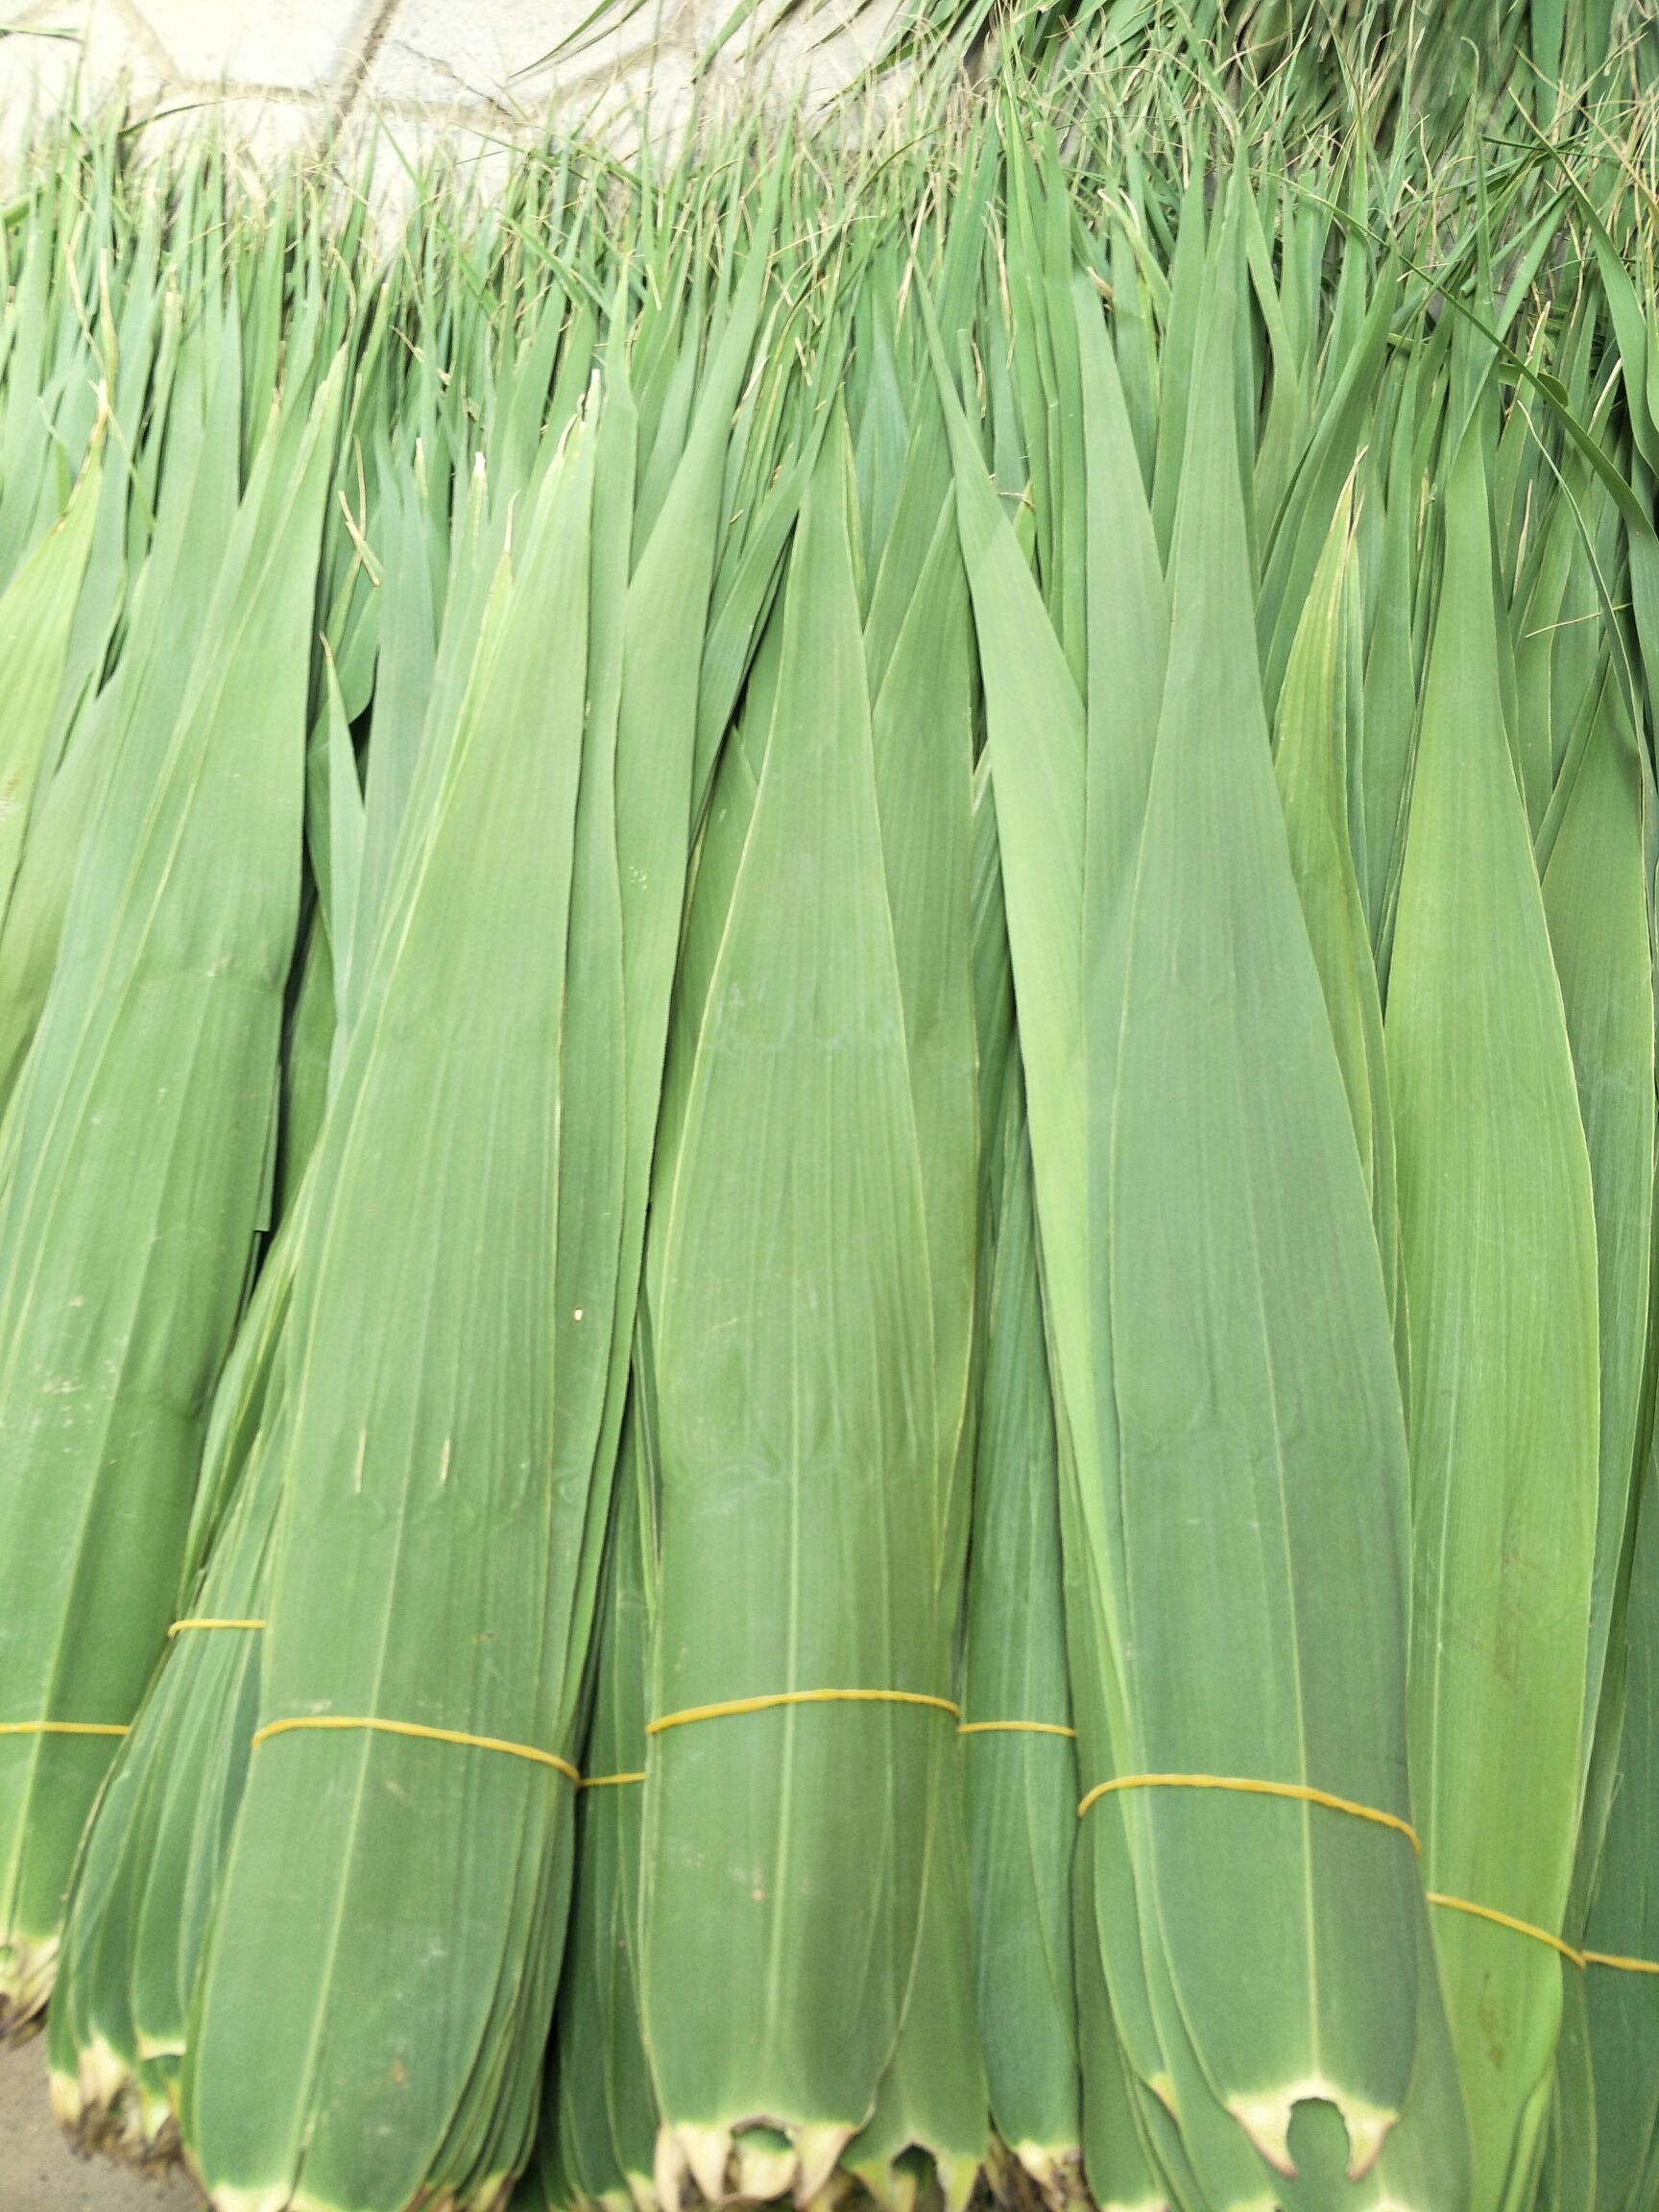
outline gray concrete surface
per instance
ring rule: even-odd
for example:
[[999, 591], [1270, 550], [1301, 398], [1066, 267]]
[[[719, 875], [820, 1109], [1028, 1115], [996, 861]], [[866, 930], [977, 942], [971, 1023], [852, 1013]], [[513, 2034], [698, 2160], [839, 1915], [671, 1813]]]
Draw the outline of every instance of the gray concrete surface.
[[202, 2199], [182, 2177], [161, 2185], [102, 2161], [81, 2161], [71, 2152], [52, 2119], [48, 2104], [44, 2041], [36, 2038], [17, 2048], [0, 2050], [0, 2212], [200, 2212]]
[[[404, 137], [493, 144], [543, 129], [548, 115], [592, 120], [627, 136], [644, 110], [652, 138], [670, 137], [690, 108], [693, 64], [732, 12], [732, 0], [615, 0], [602, 27], [573, 41], [594, 0], [0, 0], [0, 139], [14, 143], [31, 113], [60, 103], [77, 83], [94, 92], [122, 83], [137, 111], [171, 117], [215, 108], [258, 156], [300, 144], [321, 149], [347, 145], [376, 121]], [[842, 90], [868, 58], [902, 0], [758, 0], [748, 32], [723, 50], [705, 87], [705, 100], [753, 84], [759, 71], [811, 107]]]

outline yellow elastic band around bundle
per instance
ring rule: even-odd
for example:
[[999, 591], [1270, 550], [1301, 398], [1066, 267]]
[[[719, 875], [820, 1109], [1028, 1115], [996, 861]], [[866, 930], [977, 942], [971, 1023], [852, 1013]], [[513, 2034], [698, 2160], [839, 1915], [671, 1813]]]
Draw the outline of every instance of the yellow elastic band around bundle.
[[1073, 1727], [1052, 1722], [1023, 1719], [993, 1719], [960, 1723], [956, 1732], [962, 1736], [1001, 1733], [1030, 1733], [1074, 1740], [1077, 1732]]
[[53, 1735], [94, 1737], [123, 1737], [129, 1732], [128, 1725], [47, 1720], [0, 1722], [0, 1736]]
[[1312, 1804], [1397, 1832], [1406, 1838], [1419, 1856], [1422, 1849], [1412, 1825], [1400, 1816], [1310, 1786], [1250, 1778], [1175, 1773], [1124, 1775], [1094, 1786], [1080, 1801], [1077, 1810], [1079, 1819], [1107, 1795], [1127, 1791], [1157, 1788], [1209, 1790], [1286, 1799]]
[[1590, 1950], [1579, 1950], [1541, 1927], [1479, 1903], [1437, 1892], [1427, 1892], [1428, 1904], [1463, 1912], [1524, 1936], [1549, 1946], [1582, 1971], [1591, 1966], [1659, 1976], [1659, 1961]]
[[1659, 1961], [1585, 1950], [1580, 1956], [1583, 1966], [1597, 1965], [1608, 1968], [1659, 1976]]
[[[1476, 1902], [1437, 1892], [1426, 1892], [1426, 1900], [1431, 1906], [1455, 1911], [1503, 1928], [1549, 1946], [1581, 1970], [1592, 1955], [1580, 1952], [1556, 1936], [1542, 1928], [1498, 1910]], [[1612, 1962], [1595, 1955], [1599, 1962]]]
[[[545, 1766], [565, 1776], [578, 1790], [643, 1784], [644, 1771], [628, 1771], [584, 1778], [572, 1764], [541, 1748], [460, 1731], [371, 1718], [320, 1716], [291, 1718], [268, 1723], [254, 1733], [252, 1746], [286, 1733], [307, 1730], [365, 1730], [490, 1750]], [[868, 1689], [780, 1693], [687, 1709], [647, 1723], [647, 1737], [696, 1721], [808, 1703], [869, 1702], [910, 1704], [948, 1712], [958, 1719], [960, 1734], [1018, 1731], [1074, 1737], [1075, 1730], [1056, 1723], [1011, 1720], [960, 1723], [958, 1707], [951, 1701], [926, 1694]], [[1079, 1818], [1106, 1795], [1137, 1789], [1170, 1788], [1214, 1790], [1311, 1803], [1399, 1832], [1420, 1852], [1416, 1832], [1402, 1817], [1309, 1786], [1247, 1778], [1187, 1774], [1148, 1774], [1118, 1777], [1094, 1786], [1078, 1804]], [[1581, 1969], [1593, 1965], [1659, 1976], [1659, 1962], [1577, 1949], [1541, 1928], [1497, 1910], [1442, 1893], [1428, 1892], [1428, 1904], [1460, 1911], [1544, 1943]], [[120, 1737], [129, 1732], [124, 1725], [41, 1721], [0, 1723], [0, 1736], [43, 1733]], [[262, 1622], [180, 1622], [174, 1626], [259, 1627]]]
[[578, 1786], [582, 1780], [578, 1769], [566, 1760], [538, 1747], [466, 1732], [381, 1719], [331, 1716], [285, 1718], [266, 1724], [253, 1733], [252, 1747], [283, 1734], [301, 1731], [369, 1731], [483, 1749], [515, 1757], [552, 1768]]
[[940, 1710], [960, 1720], [960, 1708], [953, 1701], [932, 1695], [902, 1691], [868, 1689], [830, 1689], [775, 1693], [690, 1708], [669, 1714], [648, 1722], [645, 1731], [648, 1737], [695, 1722], [759, 1712], [775, 1708], [816, 1703], [863, 1702], [902, 1704]]
[[263, 1630], [267, 1624], [264, 1620], [204, 1617], [187, 1617], [172, 1623], [167, 1633], [170, 1638], [186, 1631], [208, 1630], [234, 1630], [252, 1631]]
[[[1404, 1834], [1420, 1856], [1421, 1847], [1413, 1827], [1400, 1816], [1307, 1786], [1242, 1778], [1174, 1774], [1127, 1775], [1094, 1786], [1077, 1806], [1080, 1819], [1098, 1800], [1114, 1792], [1144, 1788], [1183, 1788], [1218, 1790], [1285, 1798], [1317, 1804]], [[1426, 1892], [1428, 1904], [1471, 1915], [1545, 1944], [1581, 1970], [1592, 1965], [1659, 1976], [1659, 1962], [1575, 1948], [1562, 1938], [1531, 1923], [1479, 1903], [1439, 1892]]]

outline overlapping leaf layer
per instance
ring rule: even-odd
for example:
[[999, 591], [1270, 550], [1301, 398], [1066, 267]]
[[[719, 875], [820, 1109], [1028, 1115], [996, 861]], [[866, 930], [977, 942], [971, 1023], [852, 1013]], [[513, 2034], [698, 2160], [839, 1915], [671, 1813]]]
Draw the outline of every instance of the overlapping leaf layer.
[[918, 17], [911, 91], [823, 132], [705, 116], [673, 159], [541, 147], [488, 204], [435, 170], [395, 237], [349, 179], [316, 168], [256, 192], [221, 146], [149, 161], [131, 129], [89, 123], [41, 153], [0, 232], [0, 2030], [45, 2022], [53, 2101], [83, 2147], [189, 2169], [221, 2212], [683, 2212], [699, 2200], [958, 2212], [977, 2190], [1014, 2212], [1650, 2212], [1659, 2205], [1659, 1509], [1653, 1490], [1659, 392], [1651, 28], [1617, 7], [1506, 9], [1478, 67], [1414, 12], [1111, 7], [1017, 21]]

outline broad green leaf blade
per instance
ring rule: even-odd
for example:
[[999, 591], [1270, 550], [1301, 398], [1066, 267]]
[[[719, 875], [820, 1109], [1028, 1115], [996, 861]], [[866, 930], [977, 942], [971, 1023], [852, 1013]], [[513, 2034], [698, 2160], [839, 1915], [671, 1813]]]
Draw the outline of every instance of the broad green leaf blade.
[[[962, 1761], [974, 1905], [976, 1984], [993, 2114], [1001, 2139], [1053, 2202], [1074, 2183], [1082, 2137], [1070, 1886], [1078, 1790], [1064, 1631], [1056, 1438], [1042, 1316], [1022, 1088], [1012, 1068], [1001, 1132], [1001, 1193], [992, 1268], [977, 1458], [964, 1668]], [[1034, 1721], [1042, 1733], [979, 1724]]]
[[[579, 1599], [589, 1522], [603, 1526], [608, 1481], [594, 1498], [590, 1442], [568, 1449], [561, 1389], [585, 1361], [565, 1265], [580, 1251], [616, 1270], [615, 1086], [601, 1111], [563, 1074], [567, 948], [588, 917], [572, 913], [589, 666], [589, 523], [596, 437], [585, 424], [545, 475], [526, 522], [518, 574], [496, 585], [475, 672], [424, 832], [408, 852], [318, 1157], [290, 1316], [291, 1426], [260, 1700], [262, 1722], [328, 1714], [458, 1730], [570, 1759], [589, 1634]], [[182, 2127], [209, 2187], [234, 2200], [286, 2198], [393, 2212], [427, 2187], [484, 2199], [526, 2158], [570, 1868], [571, 1786], [563, 1772], [496, 1750], [360, 1730], [274, 1735], [256, 1743], [197, 1989], [183, 2085]], [[594, 1266], [600, 1391], [608, 1373], [607, 1276]]]
[[549, 2051], [537, 2166], [549, 2203], [561, 2203], [561, 2182], [587, 2200], [622, 2204], [650, 2198], [658, 2111], [643, 2043], [637, 1997], [637, 1907], [651, 1599], [656, 1559], [647, 1556], [648, 1519], [655, 1511], [640, 1486], [655, 1480], [641, 1445], [637, 1374], [618, 1456], [611, 1555], [598, 1636], [595, 1709], [583, 1764], [571, 1931]]
[[[1594, 1198], [1565, 1021], [1522, 801], [1502, 719], [1486, 490], [1478, 424], [1461, 445], [1448, 488], [1446, 570], [1428, 680], [1389, 986], [1386, 1043], [1398, 1144], [1402, 1245], [1413, 1336], [1411, 1775], [1428, 1887], [1558, 1932], [1565, 1910], [1576, 1824], [1597, 1500], [1598, 1358]], [[1531, 2165], [1559, 2023], [1561, 1961], [1546, 1945], [1451, 1908], [1435, 1909], [1434, 1938], [1472, 2131], [1475, 2212], [1490, 2212]]]
[[1408, 1374], [1404, 1302], [1398, 1295], [1398, 1228], [1394, 1141], [1376, 969], [1349, 842], [1349, 724], [1359, 711], [1357, 678], [1358, 603], [1350, 497], [1343, 494], [1289, 653], [1278, 706], [1275, 765], [1285, 814], [1290, 856], [1339, 1062], [1363, 1173], [1368, 1187], [1384, 1286], [1390, 1302], [1403, 1382]]
[[[939, 1671], [931, 1528], [940, 1478], [924, 1198], [900, 983], [888, 907], [841, 448], [827, 443], [802, 516], [787, 589], [778, 705], [704, 1022], [667, 1210], [655, 1329], [662, 1485], [661, 1569], [654, 1690], [658, 1714], [799, 1690], [869, 1689], [949, 1695]], [[719, 2192], [736, 2128], [763, 2121], [788, 2137], [782, 2160], [814, 2188], [869, 2112], [900, 2023], [917, 1936], [926, 1832], [905, 1815], [925, 1791], [945, 1712], [880, 1703], [799, 1705], [709, 1719], [652, 1738], [646, 1802], [643, 2014], [664, 2121], [705, 2190]], [[709, 1575], [727, 1571], [735, 1511], [741, 1511], [745, 1603], [710, 1613]]]
[[[282, 999], [297, 918], [308, 634], [317, 543], [339, 378], [306, 418], [296, 409], [265, 448], [226, 554], [218, 600], [175, 722], [133, 725], [87, 837], [53, 984], [25, 1073], [0, 1131], [0, 1431], [9, 1470], [0, 1503], [0, 1710], [8, 1721], [125, 1725], [134, 1711], [175, 1605], [207, 1402], [242, 1298], [269, 1159]], [[70, 1857], [114, 1743], [110, 1737], [16, 1735], [0, 1743], [0, 2005], [26, 2018], [50, 1987]]]
[[[1627, 1617], [1629, 1657], [1620, 1768], [1601, 1856], [1599, 1885], [1583, 1939], [1589, 1948], [1617, 1958], [1659, 1960], [1659, 1527], [1650, 1470], [1639, 1512]], [[1597, 2212], [1632, 2212], [1649, 2200], [1659, 2163], [1659, 1976], [1598, 1965], [1586, 1970], [1586, 1996], [1594, 2080], [1597, 2145]]]
[[1647, 1322], [1654, 1177], [1654, 988], [1644, 851], [1643, 786], [1635, 744], [1613, 684], [1604, 680], [1589, 717], [1580, 753], [1562, 778], [1543, 879], [1545, 909], [1562, 998], [1589, 1158], [1595, 1211], [1599, 1356], [1599, 1472], [1580, 1772], [1587, 1775], [1597, 1715], [1601, 1705], [1611, 1620], [1637, 1464]]
[[61, 517], [0, 596], [0, 663], [9, 671], [4, 737], [0, 742], [0, 933], [4, 926], [29, 829], [68, 653], [72, 630], [98, 514], [104, 458], [100, 441]]
[[[1145, 1772], [1241, 1776], [1308, 1786], [1408, 1819], [1405, 1776], [1406, 1440], [1383, 1283], [1341, 1077], [1286, 848], [1262, 699], [1231, 378], [1234, 272], [1224, 231], [1213, 267], [1175, 525], [1170, 658], [1136, 884], [1112, 1145], [1111, 1316], [1127, 1591], [1136, 1657], [1132, 1750]], [[1127, 1801], [1144, 1915], [1155, 1911], [1174, 1996], [1213, 2090], [1271, 2165], [1290, 2168], [1289, 2122], [1306, 2098], [1334, 2103], [1347, 2127], [1350, 2178], [1372, 2166], [1405, 2098], [1416, 2034], [1415, 1931], [1421, 1909], [1410, 1845], [1390, 1829], [1322, 1809], [1223, 1792], [1149, 1789]]]

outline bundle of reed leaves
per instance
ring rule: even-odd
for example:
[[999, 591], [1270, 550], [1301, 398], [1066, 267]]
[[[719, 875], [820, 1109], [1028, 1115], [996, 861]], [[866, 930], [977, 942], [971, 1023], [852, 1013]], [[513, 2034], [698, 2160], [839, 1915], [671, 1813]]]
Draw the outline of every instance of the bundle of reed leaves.
[[54, 2105], [81, 2148], [190, 2170], [219, 2212], [678, 2212], [699, 2200], [1032, 2212], [1648, 2212], [1659, 2204], [1659, 1516], [1654, 1488], [1659, 366], [1651, 27], [1616, 6], [1096, 11], [905, 18], [909, 84], [815, 129], [745, 108], [650, 159], [563, 139], [525, 153], [493, 199], [435, 163], [399, 228], [338, 168], [255, 182], [219, 141], [157, 155], [119, 117], [66, 125], [24, 170], [0, 241], [0, 2032], [44, 2026]]

